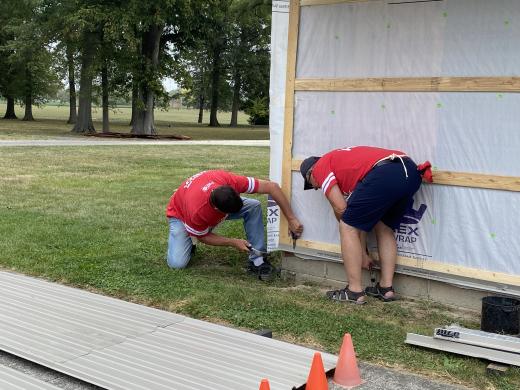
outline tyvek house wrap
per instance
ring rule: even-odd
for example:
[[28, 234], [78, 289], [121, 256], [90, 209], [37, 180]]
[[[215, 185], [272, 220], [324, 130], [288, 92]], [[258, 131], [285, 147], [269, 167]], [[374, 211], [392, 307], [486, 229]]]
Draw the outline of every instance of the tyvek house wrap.
[[[512, 0], [447, 0], [432, 2], [411, 3], [377, 1], [306, 7], [301, 7], [297, 63], [297, 78], [329, 78], [471, 76], [520, 76], [520, 2]], [[446, 92], [296, 92], [292, 151], [294, 160], [322, 154], [334, 148], [358, 145], [372, 145], [403, 150], [418, 163], [429, 159], [437, 170], [520, 177], [520, 95], [516, 93]], [[518, 220], [520, 213], [520, 195], [516, 192], [423, 184], [406, 221], [396, 233], [400, 256], [421, 259], [520, 276], [520, 246]], [[302, 177], [294, 171], [291, 202], [305, 228], [303, 239], [316, 242], [339, 244], [337, 224], [323, 193], [303, 190]], [[287, 30], [279, 27], [288, 21], [275, 19], [273, 14], [273, 73], [285, 74], [286, 61], [278, 55], [287, 45]], [[271, 150], [271, 177], [278, 181], [282, 165], [281, 147]], [[284, 122], [275, 117], [271, 124], [271, 143], [281, 142]], [[282, 93], [279, 80], [271, 89], [271, 96]]]

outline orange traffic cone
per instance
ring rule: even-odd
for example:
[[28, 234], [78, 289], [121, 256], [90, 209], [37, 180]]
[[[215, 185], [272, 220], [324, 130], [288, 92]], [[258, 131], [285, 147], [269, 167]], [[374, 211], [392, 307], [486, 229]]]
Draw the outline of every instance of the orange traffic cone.
[[342, 386], [351, 387], [360, 385], [362, 383], [351, 336], [348, 332], [344, 337], [333, 379], [334, 382]]
[[266, 379], [262, 379], [259, 390], [270, 390], [270, 385], [268, 380]]
[[319, 352], [315, 352], [306, 385], [305, 390], [328, 390], [328, 384], [321, 355]]

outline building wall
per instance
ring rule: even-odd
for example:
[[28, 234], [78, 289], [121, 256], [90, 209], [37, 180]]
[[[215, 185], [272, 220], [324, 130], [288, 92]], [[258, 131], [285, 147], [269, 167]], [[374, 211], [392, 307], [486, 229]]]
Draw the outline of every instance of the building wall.
[[[479, 311], [481, 310], [481, 298], [491, 294], [481, 291], [452, 285], [442, 282], [435, 281], [408, 275], [396, 274], [394, 281], [394, 287], [399, 295], [406, 298], [414, 298], [431, 300], [440, 303], [456, 307]], [[336, 288], [343, 288], [347, 282], [344, 269], [342, 263], [332, 261], [318, 260], [309, 260], [300, 258], [285, 252], [282, 262], [282, 267], [285, 277], [292, 278], [297, 282], [309, 281], [324, 286]], [[370, 285], [370, 276], [367, 271], [363, 271], [364, 285]]]

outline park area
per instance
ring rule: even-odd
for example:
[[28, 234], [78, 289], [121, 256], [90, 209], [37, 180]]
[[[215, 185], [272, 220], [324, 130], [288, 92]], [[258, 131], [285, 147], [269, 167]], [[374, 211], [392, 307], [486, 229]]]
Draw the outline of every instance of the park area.
[[[187, 177], [202, 170], [219, 168], [268, 179], [269, 147], [192, 146], [182, 145], [182, 141], [171, 141], [171, 145], [55, 147], [1, 147], [0, 152], [1, 175], [0, 210], [0, 268], [22, 273], [208, 321], [251, 331], [269, 327], [275, 338], [337, 354], [343, 333], [351, 332], [359, 360], [479, 389], [517, 389], [520, 385], [520, 372], [513, 368], [504, 376], [487, 376], [486, 363], [473, 359], [404, 345], [406, 332], [431, 334], [434, 324], [458, 324], [477, 329], [479, 320], [478, 313], [462, 311], [427, 301], [407, 300], [386, 304], [374, 299], [362, 306], [332, 303], [323, 297], [324, 288], [311, 284], [298, 285], [286, 279], [267, 283], [256, 281], [243, 272], [246, 256], [232, 249], [200, 245], [189, 267], [184, 270], [171, 270], [166, 266], [167, 224], [164, 212], [171, 193]], [[67, 133], [63, 118], [53, 118], [56, 107], [42, 109], [42, 121], [31, 122], [0, 120], [2, 139], [50, 139]], [[250, 139], [249, 131], [256, 131], [259, 139], [267, 137], [266, 129], [251, 129], [246, 126], [239, 131], [212, 136], [207, 128], [197, 133], [198, 126], [183, 124], [201, 139]], [[235, 237], [244, 237], [241, 222], [232, 221], [219, 226], [219, 234]], [[257, 195], [265, 207], [267, 199]], [[175, 113], [165, 113], [177, 121]], [[48, 130], [54, 123], [60, 123], [52, 130]], [[276, 253], [269, 255], [276, 261]]]
[[[350, 333], [363, 374], [376, 368], [359, 390], [438, 389], [520, 390], [520, 368], [514, 363], [502, 372], [488, 370], [488, 360], [406, 344], [407, 333], [431, 336], [435, 328], [452, 324], [479, 330], [480, 311], [430, 299], [430, 279], [468, 294], [481, 291], [450, 276], [466, 278], [466, 268], [445, 265], [440, 276], [413, 264], [428, 265], [431, 257], [398, 264], [407, 267], [411, 290], [427, 282], [427, 295], [408, 295], [395, 283], [399, 300], [388, 302], [364, 295], [365, 289], [349, 292], [367, 299], [366, 305], [350, 304], [326, 293], [345, 279], [336, 217], [346, 210], [347, 192], [334, 192], [346, 206], [331, 210], [321, 192], [303, 191], [301, 172], [307, 185], [313, 170], [300, 171], [303, 159], [357, 140], [354, 145], [379, 145], [385, 150], [417, 138], [419, 146], [433, 146], [425, 156], [431, 160], [441, 136], [415, 136], [445, 122], [437, 119], [452, 108], [451, 121], [460, 125], [459, 112], [471, 117], [473, 111], [449, 107], [431, 93], [444, 86], [450, 92], [489, 92], [488, 78], [444, 84], [436, 78], [402, 77], [409, 64], [430, 63], [427, 48], [416, 54], [409, 38], [427, 39], [449, 22], [446, 2], [428, 1], [399, 2], [335, 0], [192, 0], [114, 1], [2, 0], [0, 4], [0, 311], [0, 388], [91, 390], [257, 390], [265, 370], [272, 369], [272, 389], [264, 381], [261, 390], [287, 389], [289, 371], [297, 371], [298, 390], [312, 390], [309, 377], [288, 356], [322, 352], [326, 366], [339, 355], [345, 335]], [[191, 247], [187, 232], [202, 233], [185, 269], [168, 266], [169, 226], [166, 210], [173, 193], [189, 187], [201, 171], [227, 170], [247, 178], [218, 173], [235, 181], [224, 185], [207, 182], [198, 196], [206, 202], [193, 214], [202, 220], [202, 207], [218, 214], [220, 222], [194, 228], [178, 215], [170, 215]], [[261, 202], [262, 218], [256, 201], [256, 233], [275, 231], [265, 248], [252, 245], [241, 220], [220, 221], [245, 209], [238, 192]], [[438, 232], [448, 218], [433, 218], [434, 203], [417, 205], [407, 231], [419, 235], [419, 221]], [[213, 194], [240, 181], [248, 190], [231, 189], [240, 206], [235, 211], [217, 207]], [[506, 117], [507, 87], [519, 91], [515, 80], [499, 80], [499, 94], [486, 102], [500, 107], [498, 118]], [[440, 181], [422, 191], [463, 187], [449, 161], [433, 174], [441, 178], [455, 173], [455, 182]], [[483, 175], [474, 180], [494, 195], [503, 181], [520, 183], [512, 177]], [[341, 278], [302, 276], [285, 265], [340, 271]], [[366, 165], [368, 171], [399, 159], [408, 180], [409, 155], [393, 154]], [[392, 43], [395, 30], [404, 43], [402, 49], [372, 49], [363, 39]], [[481, 239], [479, 245], [506, 251], [494, 230], [486, 231], [489, 242]], [[400, 7], [429, 12], [421, 19], [397, 11], [391, 24], [386, 14]], [[434, 28], [418, 35], [407, 23], [412, 21], [420, 31], [422, 20], [435, 22]], [[481, 273], [507, 292], [493, 267]], [[353, 64], [359, 78], [341, 80], [343, 68]], [[377, 30], [365, 32], [372, 24], [358, 18], [358, 6], [367, 21], [375, 15]], [[396, 65], [398, 75], [370, 73], [379, 66], [386, 71]], [[327, 61], [334, 72], [313, 80]], [[393, 283], [376, 287], [372, 279], [372, 290], [391, 292]], [[23, 387], [43, 376], [46, 387]], [[393, 249], [395, 231], [388, 223], [385, 228]], [[515, 25], [502, 15], [499, 26], [505, 30]], [[398, 57], [399, 61], [372, 60], [381, 54]], [[468, 242], [466, 251], [481, 252], [487, 263], [486, 253]], [[454, 214], [456, 222], [473, 220], [473, 216]], [[423, 95], [406, 100], [409, 87]], [[223, 339], [234, 357], [219, 349]], [[359, 229], [353, 227], [356, 243], [361, 244]], [[428, 115], [416, 108], [427, 101]], [[487, 155], [481, 150], [467, 152], [469, 156]], [[342, 23], [345, 17], [355, 17], [355, 24]], [[280, 218], [268, 219], [280, 206]], [[513, 141], [507, 152], [517, 157]], [[176, 343], [162, 344], [164, 334]], [[186, 204], [193, 205], [193, 197], [186, 195]], [[107, 356], [113, 348], [118, 359]], [[444, 247], [437, 240], [430, 247]], [[355, 64], [366, 54], [369, 60]], [[260, 269], [268, 269], [265, 280]]]

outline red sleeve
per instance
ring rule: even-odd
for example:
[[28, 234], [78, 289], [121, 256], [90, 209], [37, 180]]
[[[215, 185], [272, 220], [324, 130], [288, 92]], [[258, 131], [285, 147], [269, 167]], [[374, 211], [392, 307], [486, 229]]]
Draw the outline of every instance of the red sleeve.
[[317, 164], [312, 173], [317, 183], [321, 188], [324, 194], [327, 195], [332, 187], [337, 184], [337, 180], [335, 175], [330, 166], [330, 160], [324, 160], [323, 163], [320, 159]]
[[259, 183], [258, 179], [252, 177], [248, 177], [230, 174], [230, 178], [233, 188], [239, 193], [255, 193], [258, 191]]
[[207, 235], [210, 233], [210, 229], [208, 226], [204, 227], [205, 226], [199, 226], [193, 223], [187, 224], [189, 223], [183, 222], [184, 226], [186, 229], [187, 233], [191, 236], [198, 237], [202, 237]]

